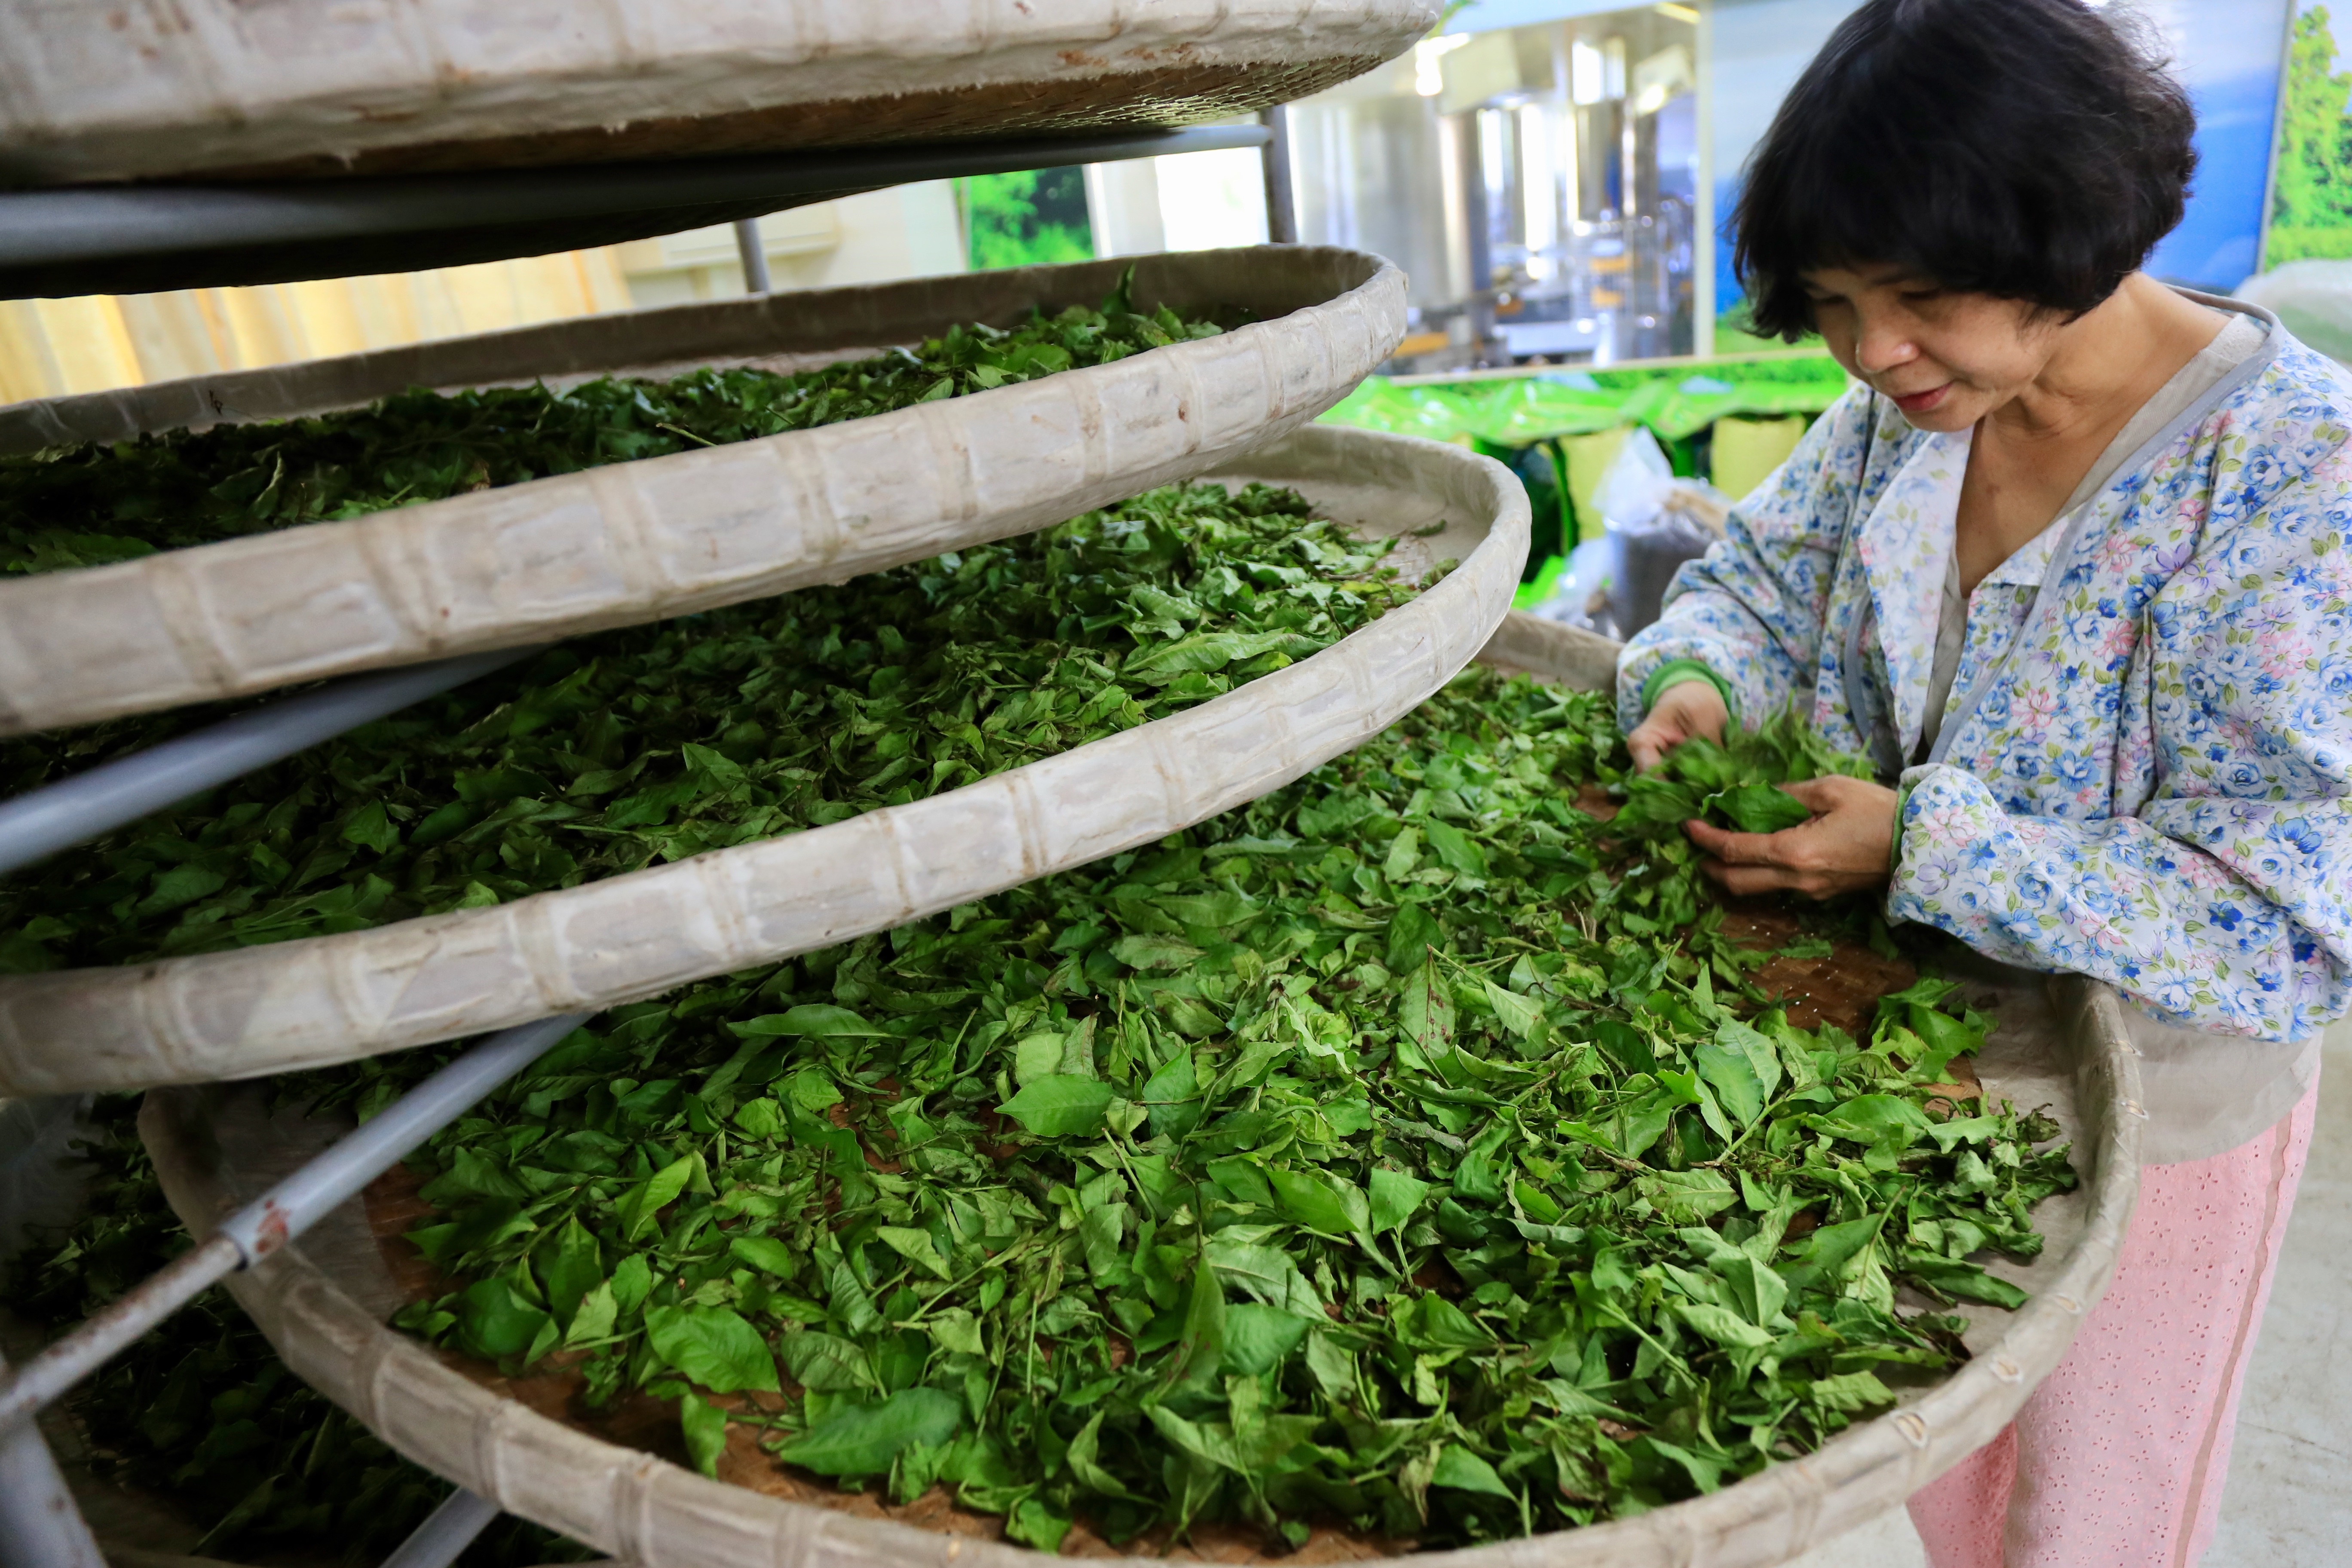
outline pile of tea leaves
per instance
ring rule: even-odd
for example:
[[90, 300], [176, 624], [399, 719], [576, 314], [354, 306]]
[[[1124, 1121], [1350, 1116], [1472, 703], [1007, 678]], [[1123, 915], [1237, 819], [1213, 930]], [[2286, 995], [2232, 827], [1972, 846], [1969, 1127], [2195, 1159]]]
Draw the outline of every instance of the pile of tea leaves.
[[560, 392], [540, 385], [442, 394], [415, 389], [355, 410], [299, 419], [230, 425], [0, 457], [0, 574], [90, 566], [302, 524], [357, 518], [381, 510], [602, 466], [809, 428], [1112, 362], [1146, 350], [1219, 333], [1213, 312], [1182, 317], [1164, 305], [1144, 311], [1131, 303], [1132, 269], [1097, 310], [1075, 306], [1008, 330], [961, 324], [917, 347], [789, 375], [751, 368], [701, 369], [666, 381], [604, 377]]
[[[927, 796], [1177, 711], [1325, 648], [1415, 593], [1384, 563], [1390, 542], [1354, 540], [1286, 489], [1171, 486], [1047, 531], [813, 590], [578, 639], [187, 801], [0, 884], [0, 973], [123, 963], [370, 928], [394, 920], [487, 905], [839, 820]], [[14, 795], [193, 727], [185, 712], [0, 743], [0, 792]]]
[[[1570, 803], [1625, 776], [1606, 700], [1473, 673], [1382, 737], [1271, 796], [1165, 841], [887, 933], [606, 1014], [412, 1157], [443, 1217], [412, 1237], [453, 1283], [400, 1323], [510, 1372], [566, 1370], [590, 1401], [674, 1399], [687, 1452], [716, 1475], [773, 1463], [904, 1503], [939, 1485], [1021, 1541], [1054, 1550], [1076, 1529], [1146, 1548], [1212, 1520], [1256, 1528], [1277, 1553], [1323, 1522], [1393, 1542], [1457, 1545], [1623, 1517], [1701, 1493], [1803, 1452], [1964, 1357], [1957, 1314], [1897, 1307], [1898, 1285], [1947, 1303], [2023, 1300], [1977, 1259], [2037, 1254], [2032, 1205], [2074, 1182], [2053, 1127], [1944, 1081], [1990, 1026], [1931, 979], [1885, 999], [1866, 1038], [1799, 1026], [1753, 991], [1713, 909], [1684, 925], [1653, 872], [1677, 842], [1599, 820]], [[367, 1114], [445, 1056], [428, 1050], [318, 1075], [300, 1089]], [[1732, 782], [1665, 781], [1733, 790], [1787, 736], [1734, 741]]]

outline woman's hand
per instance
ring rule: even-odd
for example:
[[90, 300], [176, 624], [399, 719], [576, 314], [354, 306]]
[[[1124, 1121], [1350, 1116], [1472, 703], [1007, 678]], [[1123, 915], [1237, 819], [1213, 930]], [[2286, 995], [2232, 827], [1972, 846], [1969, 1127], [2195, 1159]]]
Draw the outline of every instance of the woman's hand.
[[1689, 679], [1677, 682], [1662, 692], [1647, 717], [1627, 738], [1627, 745], [1637, 769], [1646, 770], [1656, 765], [1667, 752], [1696, 736], [1720, 744], [1729, 716], [1723, 696], [1711, 680]]
[[[1877, 888], [1887, 881], [1895, 823], [1896, 791], [1875, 783], [1842, 776], [1832, 776], [1780, 786], [1817, 815], [1805, 824], [1773, 834], [1737, 833], [1695, 820], [1685, 823], [1686, 835], [1708, 856], [1701, 868], [1727, 891], [1742, 895], [1786, 889], [1818, 899]], [[1671, 688], [1666, 696], [1704, 685]]]

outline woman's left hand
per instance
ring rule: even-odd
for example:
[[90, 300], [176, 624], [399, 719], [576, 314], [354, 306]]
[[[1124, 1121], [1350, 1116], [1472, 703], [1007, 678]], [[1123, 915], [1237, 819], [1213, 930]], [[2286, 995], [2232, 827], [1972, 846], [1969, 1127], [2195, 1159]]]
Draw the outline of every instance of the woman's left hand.
[[1816, 899], [1878, 888], [1889, 879], [1897, 795], [1894, 788], [1839, 775], [1780, 786], [1816, 815], [1807, 823], [1773, 834], [1734, 833], [1695, 819], [1685, 824], [1687, 835], [1707, 856], [1701, 868], [1727, 891], [1740, 895], [1790, 889]]

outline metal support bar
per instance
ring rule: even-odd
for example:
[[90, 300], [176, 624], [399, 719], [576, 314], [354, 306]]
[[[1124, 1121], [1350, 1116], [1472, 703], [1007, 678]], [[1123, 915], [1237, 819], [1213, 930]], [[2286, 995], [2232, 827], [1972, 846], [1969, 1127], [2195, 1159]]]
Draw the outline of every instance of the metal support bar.
[[772, 292], [772, 286], [766, 254], [756, 217], [738, 219], [733, 225], [747, 293], [758, 295]]
[[667, 234], [910, 182], [1260, 145], [1267, 133], [1257, 124], [1220, 124], [1170, 131], [1098, 131], [1084, 134], [551, 167], [496, 169], [437, 174], [214, 184], [177, 182], [0, 192], [0, 297], [71, 296], [343, 277], [381, 268], [391, 255], [404, 268], [439, 267], [595, 246]]
[[342, 680], [306, 694], [262, 707], [0, 804], [0, 877], [62, 849], [95, 838], [154, 811], [541, 651], [537, 646], [474, 654]]
[[382, 1568], [446, 1568], [503, 1510], [495, 1503], [460, 1487], [383, 1563]]
[[37, 1426], [30, 1423], [0, 1436], [0, 1568], [107, 1568], [104, 1560]]
[[253, 1265], [292, 1240], [509, 1078], [534, 1061], [593, 1015], [573, 1012], [502, 1031], [433, 1075], [376, 1117], [223, 1223], [209, 1239], [121, 1298], [65, 1338], [52, 1343], [0, 1385], [0, 1435], [30, 1418], [152, 1328], [232, 1271]]
[[1286, 107], [1279, 105], [1263, 110], [1260, 119], [1268, 131], [1268, 139], [1261, 149], [1267, 216], [1268, 242], [1274, 244], [1294, 244], [1298, 242], [1298, 234]]

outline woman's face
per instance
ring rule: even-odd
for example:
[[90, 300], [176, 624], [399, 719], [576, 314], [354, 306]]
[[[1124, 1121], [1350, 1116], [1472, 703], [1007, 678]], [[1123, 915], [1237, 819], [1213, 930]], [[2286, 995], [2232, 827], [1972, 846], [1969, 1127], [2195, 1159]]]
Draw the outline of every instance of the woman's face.
[[1821, 335], [1840, 365], [1895, 402], [1911, 425], [1925, 431], [1964, 431], [2015, 396], [2038, 377], [2058, 346], [2059, 323], [2025, 302], [1949, 290], [1893, 267], [1823, 268], [1803, 277]]

